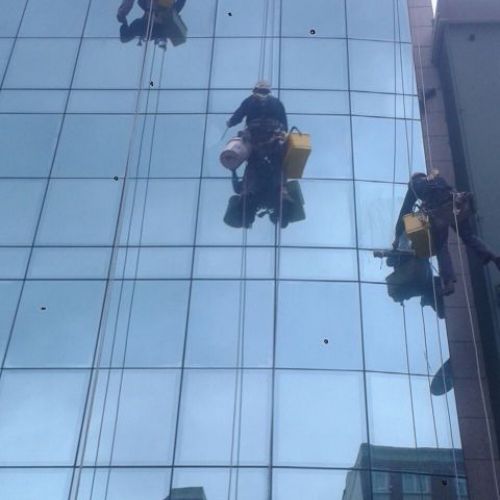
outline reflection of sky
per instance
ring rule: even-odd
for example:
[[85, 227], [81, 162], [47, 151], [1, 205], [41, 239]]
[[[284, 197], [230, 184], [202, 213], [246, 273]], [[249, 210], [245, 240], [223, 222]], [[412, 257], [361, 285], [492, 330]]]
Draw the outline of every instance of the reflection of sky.
[[434, 13], [436, 11], [437, 1], [439, 0], [432, 0], [432, 5]]

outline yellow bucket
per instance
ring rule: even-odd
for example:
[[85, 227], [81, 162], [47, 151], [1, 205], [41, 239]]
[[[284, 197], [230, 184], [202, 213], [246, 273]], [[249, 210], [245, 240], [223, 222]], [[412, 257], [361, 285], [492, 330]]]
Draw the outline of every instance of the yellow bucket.
[[301, 133], [296, 127], [292, 127], [287, 137], [286, 151], [283, 165], [287, 178], [301, 178], [308, 158], [312, 150], [311, 143], [311, 139], [310, 135]]
[[422, 258], [428, 258], [436, 254], [432, 246], [430, 231], [430, 225], [428, 217], [425, 214], [417, 212], [418, 213], [413, 213], [403, 216], [404, 225], [406, 234], [411, 243], [417, 257]]

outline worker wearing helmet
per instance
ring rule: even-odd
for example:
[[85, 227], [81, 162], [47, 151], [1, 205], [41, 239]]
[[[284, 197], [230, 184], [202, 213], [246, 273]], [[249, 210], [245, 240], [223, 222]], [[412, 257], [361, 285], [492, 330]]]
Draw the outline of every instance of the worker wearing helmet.
[[472, 197], [470, 193], [458, 193], [440, 176], [438, 171], [434, 170], [429, 174], [421, 173], [414, 173], [410, 180], [408, 190], [401, 209], [396, 227], [396, 237], [392, 247], [397, 248], [400, 237], [404, 229], [403, 216], [412, 212], [414, 206], [419, 199], [422, 203], [421, 209], [429, 216], [431, 228], [431, 239], [438, 260], [442, 285], [442, 295], [448, 295], [453, 293], [456, 279], [448, 247], [448, 234], [450, 225], [459, 234], [462, 242], [473, 251], [484, 265], [492, 261], [500, 271], [500, 257], [496, 254], [475, 234], [471, 223], [472, 207]]
[[288, 131], [288, 125], [287, 118], [284, 106], [279, 99], [271, 95], [271, 87], [268, 81], [260, 81], [256, 83], [251, 96], [245, 99], [227, 122], [227, 127], [232, 127], [240, 123], [246, 118], [246, 125], [250, 128], [251, 124], [259, 121], [264, 124], [271, 125], [284, 131]]

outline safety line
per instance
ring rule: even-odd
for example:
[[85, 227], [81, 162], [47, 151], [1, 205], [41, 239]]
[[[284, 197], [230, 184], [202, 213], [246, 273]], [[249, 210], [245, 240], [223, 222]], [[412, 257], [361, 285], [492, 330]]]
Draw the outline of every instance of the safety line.
[[[126, 196], [127, 178], [131, 160], [133, 143], [138, 122], [140, 99], [143, 88], [143, 81], [149, 44], [147, 40], [144, 46], [142, 62], [140, 70], [136, 103], [136, 112], [130, 138], [121, 193], [116, 227], [114, 231], [111, 259], [108, 269], [104, 299], [104, 304], [100, 319], [98, 335], [91, 377], [83, 423], [80, 433], [80, 441], [83, 435], [82, 448], [77, 450], [77, 456], [81, 455], [76, 468], [76, 487], [73, 479], [70, 494], [74, 491], [74, 500], [77, 500], [81, 483], [81, 475], [84, 465], [85, 458], [96, 395], [106, 332], [106, 328], [111, 300], [111, 288], [116, 269], [118, 253], [118, 244], [121, 234]], [[152, 8], [153, 0], [151, 0], [147, 28], [148, 33], [152, 26]]]
[[453, 213], [456, 233], [458, 240], [458, 251], [460, 264], [462, 272], [462, 278], [464, 291], [467, 307], [473, 342], [477, 376], [479, 385], [485, 421], [488, 437], [489, 450], [497, 498], [500, 499], [500, 490], [498, 480], [498, 476], [496, 468], [493, 441], [493, 436], [487, 410], [487, 404], [484, 386], [480, 370], [480, 361], [477, 334], [473, 319], [471, 303], [466, 279], [464, 259], [462, 253], [462, 248], [458, 217], [456, 206], [456, 193], [452, 193], [453, 199]]

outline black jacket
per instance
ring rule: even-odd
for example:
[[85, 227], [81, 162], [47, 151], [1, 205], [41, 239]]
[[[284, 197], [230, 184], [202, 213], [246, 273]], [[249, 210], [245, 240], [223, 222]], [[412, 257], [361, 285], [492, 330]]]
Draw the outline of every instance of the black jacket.
[[409, 183], [407, 192], [401, 208], [396, 227], [396, 240], [402, 234], [404, 229], [403, 216], [412, 212], [414, 206], [417, 200], [421, 200], [425, 209], [430, 210], [440, 207], [452, 199], [453, 189], [442, 177], [438, 176], [432, 179], [425, 177], [417, 177]]
[[232, 116], [227, 124], [231, 127], [237, 125], [246, 117], [246, 124], [254, 120], [265, 119], [272, 119], [280, 122], [285, 130], [288, 130], [288, 125], [287, 118], [284, 106], [279, 99], [273, 96], [269, 95], [261, 97], [259, 96], [251, 95], [243, 101], [239, 107]]

